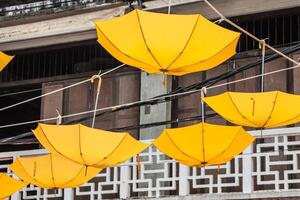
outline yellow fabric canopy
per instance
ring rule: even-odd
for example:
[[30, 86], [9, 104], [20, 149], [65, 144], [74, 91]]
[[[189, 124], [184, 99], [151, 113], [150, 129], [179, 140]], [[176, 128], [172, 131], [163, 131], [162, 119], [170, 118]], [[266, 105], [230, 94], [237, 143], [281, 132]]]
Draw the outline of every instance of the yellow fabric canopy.
[[235, 156], [239, 154], [253, 142], [255, 138], [249, 134], [240, 126], [226, 126], [214, 125], [206, 123], [201, 123], [194, 125], [185, 127], [170, 129], [165, 129], [162, 133], [153, 143], [160, 151], [179, 162], [186, 165], [194, 167], [194, 166], [199, 167], [213, 165], [221, 165], [231, 160]]
[[14, 193], [20, 190], [26, 186], [28, 184], [22, 181], [17, 180], [3, 173], [0, 173], [0, 199], [4, 199], [9, 197], [10, 196]]
[[138, 10], [135, 10], [123, 16], [105, 21], [95, 21], [98, 38], [98, 42], [113, 56], [120, 61], [127, 64], [141, 69], [149, 73], [164, 73], [172, 75], [181, 75], [210, 69], [217, 66], [233, 56], [236, 52], [236, 47], [240, 34], [226, 29], [211, 22], [200, 15], [180, 15], [155, 13]]
[[33, 132], [42, 145], [52, 153], [58, 155], [62, 156], [80, 164], [98, 167], [113, 167], [127, 160], [134, 155], [139, 153], [148, 147], [149, 145], [142, 143], [131, 137], [129, 133], [123, 132], [111, 132], [87, 127], [79, 124], [75, 125], [53, 125], [39, 124], [37, 128]]
[[232, 123], [240, 125], [258, 128], [268, 128], [282, 126], [292, 124], [300, 121], [300, 96], [286, 93], [278, 91], [271, 91], [273, 92], [253, 93], [248, 93], [228, 92], [215, 96], [209, 97], [205, 97], [204, 100], [212, 109], [218, 113], [224, 118]]
[[64, 158], [60, 157], [50, 154], [41, 156], [18, 158], [11, 166], [10, 164], [10, 169], [19, 177], [23, 180], [27, 182], [31, 183], [42, 188], [70, 188], [77, 187], [83, 184], [92, 178], [100, 172], [101, 168], [90, 167], [78, 164]]
[[14, 57], [15, 56], [11, 56], [7, 55], [4, 53], [0, 51], [0, 73], [7, 65]]

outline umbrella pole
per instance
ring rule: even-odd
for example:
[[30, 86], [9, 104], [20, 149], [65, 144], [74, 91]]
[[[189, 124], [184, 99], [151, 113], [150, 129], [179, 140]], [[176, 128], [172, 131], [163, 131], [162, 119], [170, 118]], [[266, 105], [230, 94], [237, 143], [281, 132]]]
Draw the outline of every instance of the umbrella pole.
[[204, 168], [206, 164], [205, 157], [204, 141], [204, 130], [205, 114], [205, 107], [203, 98], [204, 98], [207, 91], [206, 87], [203, 87], [201, 90], [201, 111], [202, 127], [202, 150], [203, 162], [201, 162], [201, 166], [202, 164]]
[[262, 76], [261, 77], [261, 92], [264, 92], [264, 80], [265, 64], [265, 50], [266, 44], [265, 40], [261, 40], [259, 45], [262, 50], [262, 58], [261, 73]]
[[[259, 46], [262, 50], [262, 58], [261, 73], [261, 92], [264, 92], [264, 81], [265, 65], [265, 50], [266, 44], [265, 40], [261, 40], [259, 44]], [[263, 137], [263, 128], [261, 128], [261, 137]]]
[[169, 0], [168, 3], [168, 14], [172, 13], [171, 12], [172, 0]]
[[206, 122], [205, 121], [205, 107], [203, 97], [204, 99], [206, 92], [207, 94], [207, 88], [205, 87], [204, 86], [201, 90], [201, 115], [202, 123]]

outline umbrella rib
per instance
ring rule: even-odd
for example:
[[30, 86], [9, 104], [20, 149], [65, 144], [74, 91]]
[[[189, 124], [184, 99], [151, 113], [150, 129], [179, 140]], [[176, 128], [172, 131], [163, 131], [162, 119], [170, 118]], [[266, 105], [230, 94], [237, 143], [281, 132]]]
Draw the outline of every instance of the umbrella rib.
[[216, 159], [218, 157], [227, 151], [231, 146], [237, 138], [239, 134], [241, 131], [242, 127], [240, 127], [239, 131], [237, 133], [234, 137], [233, 139], [225, 150], [224, 150], [213, 158], [212, 159], [211, 158], [209, 162], [212, 160]]
[[[200, 63], [210, 59], [211, 58], [216, 56], [223, 51], [223, 50], [231, 45], [233, 41], [237, 39], [236, 37], [234, 40], [233, 40], [227, 45], [223, 48], [221, 49], [213, 55], [208, 58], [204, 60], [202, 60], [198, 62], [191, 64], [185, 66], [179, 67], [175, 70], [172, 70], [176, 72], [182, 68], [184, 68], [196, 65]], [[227, 59], [225, 60], [221, 63], [219, 64], [221, 64], [227, 60]], [[211, 67], [207, 69], [213, 68]], [[203, 71], [205, 70], [201, 70], [199, 71]]]
[[56, 188], [56, 185], [54, 179], [53, 165], [53, 163], [52, 154], [50, 154], [50, 164], [51, 162], [50, 167], [52, 180], [54, 188]]
[[170, 66], [178, 60], [186, 48], [190, 41], [193, 35], [195, 29], [196, 29], [199, 19], [200, 15], [198, 15], [194, 26], [188, 39], [185, 45], [182, 50], [177, 56], [168, 66], [166, 69], [168, 70]]
[[[21, 167], [22, 167], [23, 171], [27, 174], [27, 176], [32, 178], [34, 181], [40, 185], [45, 185], [49, 188], [53, 188], [47, 184], [42, 183], [38, 181], [28, 173], [28, 172], [24, 167], [22, 163], [20, 163], [20, 161], [18, 159], [14, 162], [19, 162]], [[22, 182], [28, 182], [20, 177], [18, 178], [20, 178], [24, 181]], [[31, 181], [27, 181], [31, 184], [35, 185], [37, 184], [31, 183], [29, 182]]]
[[80, 155], [84, 164], [86, 165], [86, 163], [84, 159], [82, 151], [81, 138], [81, 126], [79, 123], [79, 130], [78, 134], [79, 138], [79, 149]]
[[[110, 41], [108, 37], [103, 33], [99, 27], [96, 28], [102, 33], [103, 37], [104, 37], [109, 41], [110, 45], [112, 45], [114, 47], [123, 54], [131, 59], [136, 61], [137, 62], [141, 63], [142, 64], [149, 65], [145, 63], [135, 58], [134, 58], [127, 54], [122, 51]], [[148, 70], [152, 70], [150, 69], [152, 68], [148, 69]]]
[[229, 92], [227, 93], [232, 103], [237, 111], [242, 117], [243, 118], [248, 121], [248, 122], [256, 127], [258, 126], [258, 125], [252, 122], [250, 121], [252, 120], [250, 120], [241, 113], [238, 109]]
[[[300, 114], [298, 114], [294, 117], [292, 117], [292, 118], [278, 123], [272, 124], [269, 126], [267, 127], [275, 127], [279, 125], [281, 126], [281, 124], [285, 125], [284, 123], [291, 121], [299, 117], [300, 115]], [[296, 123], [295, 121], [294, 123]], [[287, 125], [289, 124], [285, 124]]]
[[68, 184], [73, 181], [74, 181], [75, 178], [79, 176], [84, 167], [88, 168], [86, 167], [88, 166], [82, 166], [82, 167], [76, 175], [72, 178], [70, 178], [72, 179], [66, 182], [60, 186], [62, 188], [71, 187], [66, 184]]
[[263, 127], [265, 127], [269, 121], [270, 120], [275, 108], [276, 101], [278, 97], [278, 93], [279, 93], [277, 90], [276, 94], [273, 105], [272, 109], [268, 118], [264, 124], [263, 123]]
[[162, 71], [163, 68], [156, 58], [153, 54], [148, 45], [143, 31], [141, 24], [139, 15], [136, 9], [137, 20], [138, 18], [138, 23], [141, 33], [143, 39], [146, 47], [148, 51], [152, 57], [156, 62], [159, 66]]
[[201, 161], [189, 155], [180, 149], [172, 139], [167, 131], [166, 134], [170, 140], [175, 146], [179, 151], [188, 157], [192, 159], [197, 161], [197, 162], [201, 163]]
[[205, 146], [204, 142], [205, 144], [204, 139], [205, 139], [204, 134], [205, 130], [204, 132], [204, 120], [205, 122], [204, 117], [204, 111], [205, 113], [204, 109], [204, 105], [202, 101], [202, 113], [203, 111], [202, 116], [201, 130], [202, 128], [201, 132], [202, 144], [202, 150], [203, 162], [200, 163], [204, 165], [206, 164], [205, 153], [205, 151], [204, 144]]
[[125, 139], [127, 136], [128, 135], [125, 135], [115, 148], [113, 151], [101, 160], [91, 166], [98, 165], [102, 162], [106, 160], [107, 160], [107, 158], [113, 154], [122, 143]]
[[48, 142], [50, 146], [54, 149], [55, 152], [61, 156], [66, 159], [71, 160], [74, 162], [82, 165], [83, 164], [70, 158], [66, 156], [56, 149], [52, 143], [50, 141], [46, 135], [41, 125], [40, 127], [41, 129], [45, 138]]

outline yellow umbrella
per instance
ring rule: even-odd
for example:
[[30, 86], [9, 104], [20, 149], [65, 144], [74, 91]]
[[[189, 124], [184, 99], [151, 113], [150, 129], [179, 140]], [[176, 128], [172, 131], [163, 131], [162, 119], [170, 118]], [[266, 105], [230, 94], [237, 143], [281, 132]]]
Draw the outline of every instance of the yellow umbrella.
[[215, 96], [209, 97], [205, 97], [204, 100], [212, 109], [218, 113], [224, 118], [229, 121], [235, 124], [252, 127], [259, 128], [268, 128], [282, 126], [292, 124], [300, 121], [300, 96], [286, 93], [278, 91], [271, 91], [273, 92], [253, 93], [248, 93], [228, 92]]
[[211, 22], [200, 15], [174, 15], [149, 12], [139, 10], [135, 10], [124, 16], [104, 21], [95, 21], [98, 37], [98, 41], [109, 53], [120, 61], [127, 64], [141, 69], [149, 73], [163, 73], [173, 75], [179, 75], [211, 69], [222, 63], [231, 57], [236, 53], [236, 47], [240, 34], [226, 29]]
[[142, 143], [131, 137], [129, 133], [123, 132], [111, 132], [90, 128], [79, 124], [75, 125], [53, 125], [39, 124], [37, 128], [33, 132], [42, 145], [52, 153], [58, 155], [62, 156], [80, 164], [98, 167], [112, 167], [127, 160], [134, 155], [139, 153], [149, 146], [149, 145]]
[[11, 56], [7, 55], [0, 51], [0, 72], [4, 69], [9, 62], [15, 57], [13, 56]]
[[3, 173], [0, 173], [0, 199], [4, 199], [9, 197], [10, 196], [14, 193], [20, 190], [26, 186], [27, 184], [27, 183], [15, 179], [10, 177], [7, 175]]
[[255, 138], [247, 133], [241, 126], [223, 126], [204, 123], [200, 123], [195, 125], [185, 127], [170, 129], [165, 129], [162, 133], [153, 143], [160, 151], [181, 163], [190, 166], [195, 166], [199, 167], [213, 165], [221, 165], [231, 160], [235, 156], [239, 154], [249, 145], [253, 142]]
[[49, 155], [44, 155], [32, 157], [17, 158], [17, 159], [11, 166], [10, 164], [10, 169], [19, 177], [23, 180], [27, 182], [31, 183], [42, 188], [70, 188], [77, 187], [83, 184], [98, 174], [102, 170], [99, 168], [91, 167], [78, 164], [64, 158], [55, 156], [51, 154], [47, 154]]

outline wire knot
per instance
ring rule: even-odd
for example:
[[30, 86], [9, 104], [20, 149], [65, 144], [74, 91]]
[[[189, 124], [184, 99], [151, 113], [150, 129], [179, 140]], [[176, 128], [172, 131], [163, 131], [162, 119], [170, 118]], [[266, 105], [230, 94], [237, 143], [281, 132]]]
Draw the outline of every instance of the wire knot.
[[259, 41], [259, 48], [261, 49], [266, 45], [266, 41], [265, 40], [267, 39], [263, 39]]

